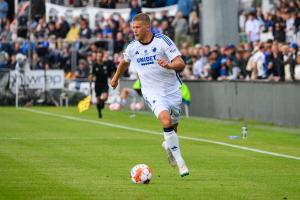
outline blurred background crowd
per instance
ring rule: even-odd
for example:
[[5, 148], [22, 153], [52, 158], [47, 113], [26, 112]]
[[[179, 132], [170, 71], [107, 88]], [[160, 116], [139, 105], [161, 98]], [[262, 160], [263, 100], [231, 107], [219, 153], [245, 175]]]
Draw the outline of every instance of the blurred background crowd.
[[[152, 32], [166, 34], [176, 43], [181, 52], [186, 63], [186, 69], [180, 73], [182, 79], [191, 80], [253, 80], [276, 81], [295, 81], [300, 80], [300, 53], [299, 49], [300, 35], [300, 0], [282, 0], [274, 1], [274, 6], [268, 13], [263, 13], [259, 1], [252, 1], [250, 6], [240, 9], [239, 16], [240, 44], [208, 45], [201, 43], [201, 0], [174, 0], [160, 1], [116, 0], [103, 0], [93, 1], [93, 6], [105, 8], [130, 8], [130, 19], [125, 19], [119, 14], [112, 14], [109, 18], [99, 17], [95, 26], [92, 30], [89, 21], [82, 16], [75, 17], [70, 23], [64, 17], [52, 18], [46, 22], [45, 13], [45, 2], [36, 0], [32, 9], [28, 10], [29, 5], [28, 1], [20, 1], [18, 16], [15, 18], [11, 1], [0, 0], [0, 69], [15, 69], [17, 61], [17, 54], [24, 54], [30, 62], [30, 69], [64, 69], [66, 79], [87, 79], [90, 68], [100, 54], [103, 61], [110, 61], [117, 66], [128, 43], [134, 39], [130, 26], [130, 22], [135, 15], [141, 12], [141, 7], [150, 7], [154, 8], [173, 5], [177, 4], [177, 11], [175, 16], [170, 15], [167, 11], [162, 12], [159, 18], [153, 13], [149, 13], [152, 20]], [[88, 5], [90, 1], [64, 0], [52, 0], [51, 3], [74, 7]], [[123, 77], [132, 79], [136, 78], [135, 72], [130, 67]], [[30, 19], [27, 12], [31, 12]]]

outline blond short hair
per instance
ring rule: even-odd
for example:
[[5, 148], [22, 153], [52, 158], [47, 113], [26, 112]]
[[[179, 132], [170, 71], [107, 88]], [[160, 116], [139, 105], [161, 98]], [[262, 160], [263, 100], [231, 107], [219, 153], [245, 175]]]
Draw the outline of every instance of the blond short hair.
[[140, 13], [136, 15], [133, 19], [133, 21], [142, 21], [149, 25], [150, 25], [151, 21], [149, 16], [148, 15], [143, 13]]

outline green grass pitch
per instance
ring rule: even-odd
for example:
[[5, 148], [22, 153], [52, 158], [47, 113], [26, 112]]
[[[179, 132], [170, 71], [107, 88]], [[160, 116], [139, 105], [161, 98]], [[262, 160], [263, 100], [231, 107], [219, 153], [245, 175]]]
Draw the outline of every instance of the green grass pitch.
[[[261, 123], [248, 122], [248, 138], [230, 140], [227, 136], [236, 135], [240, 136], [243, 122], [239, 121], [218, 120], [199, 118], [182, 118], [179, 128], [179, 135], [191, 138], [199, 138], [247, 147], [254, 149], [294, 156], [294, 159], [245, 150], [222, 145], [181, 138], [180, 142], [182, 153], [190, 170], [190, 176], [181, 178], [177, 169], [169, 166], [166, 155], [161, 146], [163, 136], [158, 134], [162, 131], [158, 121], [151, 113], [143, 112], [134, 114], [128, 111], [112, 112], [105, 110], [103, 119], [98, 119], [95, 107], [79, 115], [76, 108], [33, 107], [29, 109], [5, 107], [0, 107], [0, 200], [45, 200], [56, 199], [60, 200], [75, 199], [81, 200], [118, 199], [142, 200], [147, 199], [177, 199], [234, 200], [238, 199], [245, 200], [260, 200], [300, 199], [300, 159], [300, 129], [279, 127]], [[137, 163], [144, 163], [150, 166], [154, 173], [149, 185], [136, 185], [131, 182], [129, 175], [131, 168]]]

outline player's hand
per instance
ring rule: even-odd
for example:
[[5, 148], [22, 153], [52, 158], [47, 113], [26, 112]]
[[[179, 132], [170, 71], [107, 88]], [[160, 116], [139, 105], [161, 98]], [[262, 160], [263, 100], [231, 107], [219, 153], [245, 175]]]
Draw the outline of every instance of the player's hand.
[[118, 85], [118, 80], [114, 78], [112, 78], [110, 82], [112, 88], [115, 89]]
[[168, 69], [170, 68], [168, 61], [164, 59], [157, 59], [157, 63], [162, 67]]

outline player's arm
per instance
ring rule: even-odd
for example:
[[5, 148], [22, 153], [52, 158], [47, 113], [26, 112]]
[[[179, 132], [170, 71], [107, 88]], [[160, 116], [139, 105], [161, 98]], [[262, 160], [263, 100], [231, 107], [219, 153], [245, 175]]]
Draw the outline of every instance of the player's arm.
[[185, 63], [182, 58], [181, 56], [179, 56], [175, 57], [171, 62], [166, 61], [168, 60], [162, 59], [158, 59], [157, 61], [159, 65], [163, 67], [168, 69], [172, 69], [176, 71], [182, 71], [185, 67]]
[[118, 64], [117, 70], [110, 82], [110, 83], [112, 87], [113, 88], [115, 89], [118, 85], [118, 81], [122, 74], [124, 74], [124, 73], [129, 66], [130, 63], [126, 62], [123, 58], [122, 60], [119, 65]]

